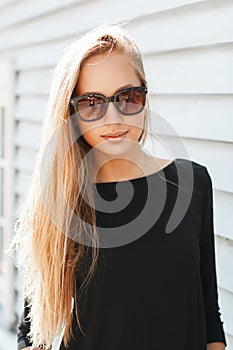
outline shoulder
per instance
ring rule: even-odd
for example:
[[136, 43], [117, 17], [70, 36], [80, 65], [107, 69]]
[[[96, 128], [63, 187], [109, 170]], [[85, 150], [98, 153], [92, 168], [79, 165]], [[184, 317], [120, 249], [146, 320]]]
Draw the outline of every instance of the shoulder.
[[183, 170], [183, 173], [185, 170], [187, 174], [189, 173], [193, 173], [200, 180], [204, 180], [209, 177], [209, 174], [206, 165], [197, 162], [191, 159], [184, 158], [166, 159], [155, 157], [151, 157], [151, 166], [153, 169], [153, 171], [158, 171], [163, 169], [167, 167], [170, 167], [175, 169], [179, 171]]
[[192, 183], [196, 187], [201, 188], [199, 187], [204, 187], [209, 183], [211, 183], [211, 178], [206, 165], [187, 158], [183, 158], [165, 159], [159, 158], [154, 156], [152, 159], [150, 171], [153, 172], [161, 170], [167, 170], [167, 176], [172, 178], [174, 180], [176, 177], [180, 184], [186, 184], [192, 186]]
[[182, 181], [183, 179], [187, 180], [183, 182], [188, 182], [190, 186], [192, 186], [194, 192], [199, 194], [202, 198], [209, 194], [212, 190], [212, 179], [208, 169], [207, 165], [197, 162], [196, 161], [184, 158], [176, 158], [174, 161], [177, 173], [178, 173], [178, 178]]
[[176, 158], [174, 161], [175, 165], [178, 167], [186, 169], [190, 169], [198, 179], [198, 180], [202, 181], [206, 181], [207, 178], [210, 177], [208, 170], [206, 165], [195, 161], [190, 159], [184, 158]]

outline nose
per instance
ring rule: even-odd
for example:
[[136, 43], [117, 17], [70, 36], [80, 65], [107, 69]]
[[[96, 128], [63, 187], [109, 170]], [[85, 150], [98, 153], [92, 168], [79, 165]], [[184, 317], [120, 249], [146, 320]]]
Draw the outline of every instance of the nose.
[[106, 113], [104, 117], [104, 124], [115, 123], [121, 123], [123, 115], [118, 112], [113, 102], [112, 101], [108, 103], [107, 109]]

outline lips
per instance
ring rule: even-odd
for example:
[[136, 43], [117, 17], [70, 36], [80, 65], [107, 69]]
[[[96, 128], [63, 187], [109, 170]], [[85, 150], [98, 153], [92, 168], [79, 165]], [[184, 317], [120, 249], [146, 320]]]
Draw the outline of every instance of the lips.
[[106, 135], [102, 135], [103, 137], [107, 137], [116, 138], [124, 135], [129, 131], [117, 131], [117, 132], [105, 134]]

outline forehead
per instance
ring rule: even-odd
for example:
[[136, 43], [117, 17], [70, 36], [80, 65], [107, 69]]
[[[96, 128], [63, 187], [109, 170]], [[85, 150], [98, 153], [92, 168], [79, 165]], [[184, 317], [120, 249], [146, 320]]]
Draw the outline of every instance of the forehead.
[[84, 64], [82, 68], [80, 73], [76, 91], [79, 95], [84, 93], [91, 92], [98, 92], [104, 94], [111, 94], [123, 87], [127, 85], [133, 85], [137, 86], [140, 85], [140, 80], [137, 75], [135, 70], [127, 56], [125, 54], [115, 53], [113, 52], [109, 54], [102, 54], [96, 55], [88, 59]]

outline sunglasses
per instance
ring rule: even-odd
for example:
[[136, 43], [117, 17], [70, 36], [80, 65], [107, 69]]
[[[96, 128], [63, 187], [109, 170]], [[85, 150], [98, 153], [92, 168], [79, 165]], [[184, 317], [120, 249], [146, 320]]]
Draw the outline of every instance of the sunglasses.
[[122, 114], [127, 116], [139, 114], [144, 108], [146, 99], [146, 95], [148, 91], [146, 87], [141, 86], [139, 87], [131, 87], [123, 89], [119, 91], [114, 95], [110, 97], [107, 97], [101, 94], [95, 93], [85, 94], [80, 96], [76, 96], [70, 99], [70, 103], [73, 107], [78, 117], [83, 121], [88, 122], [92, 122], [103, 118], [106, 113], [109, 102], [113, 102], [118, 112]]

